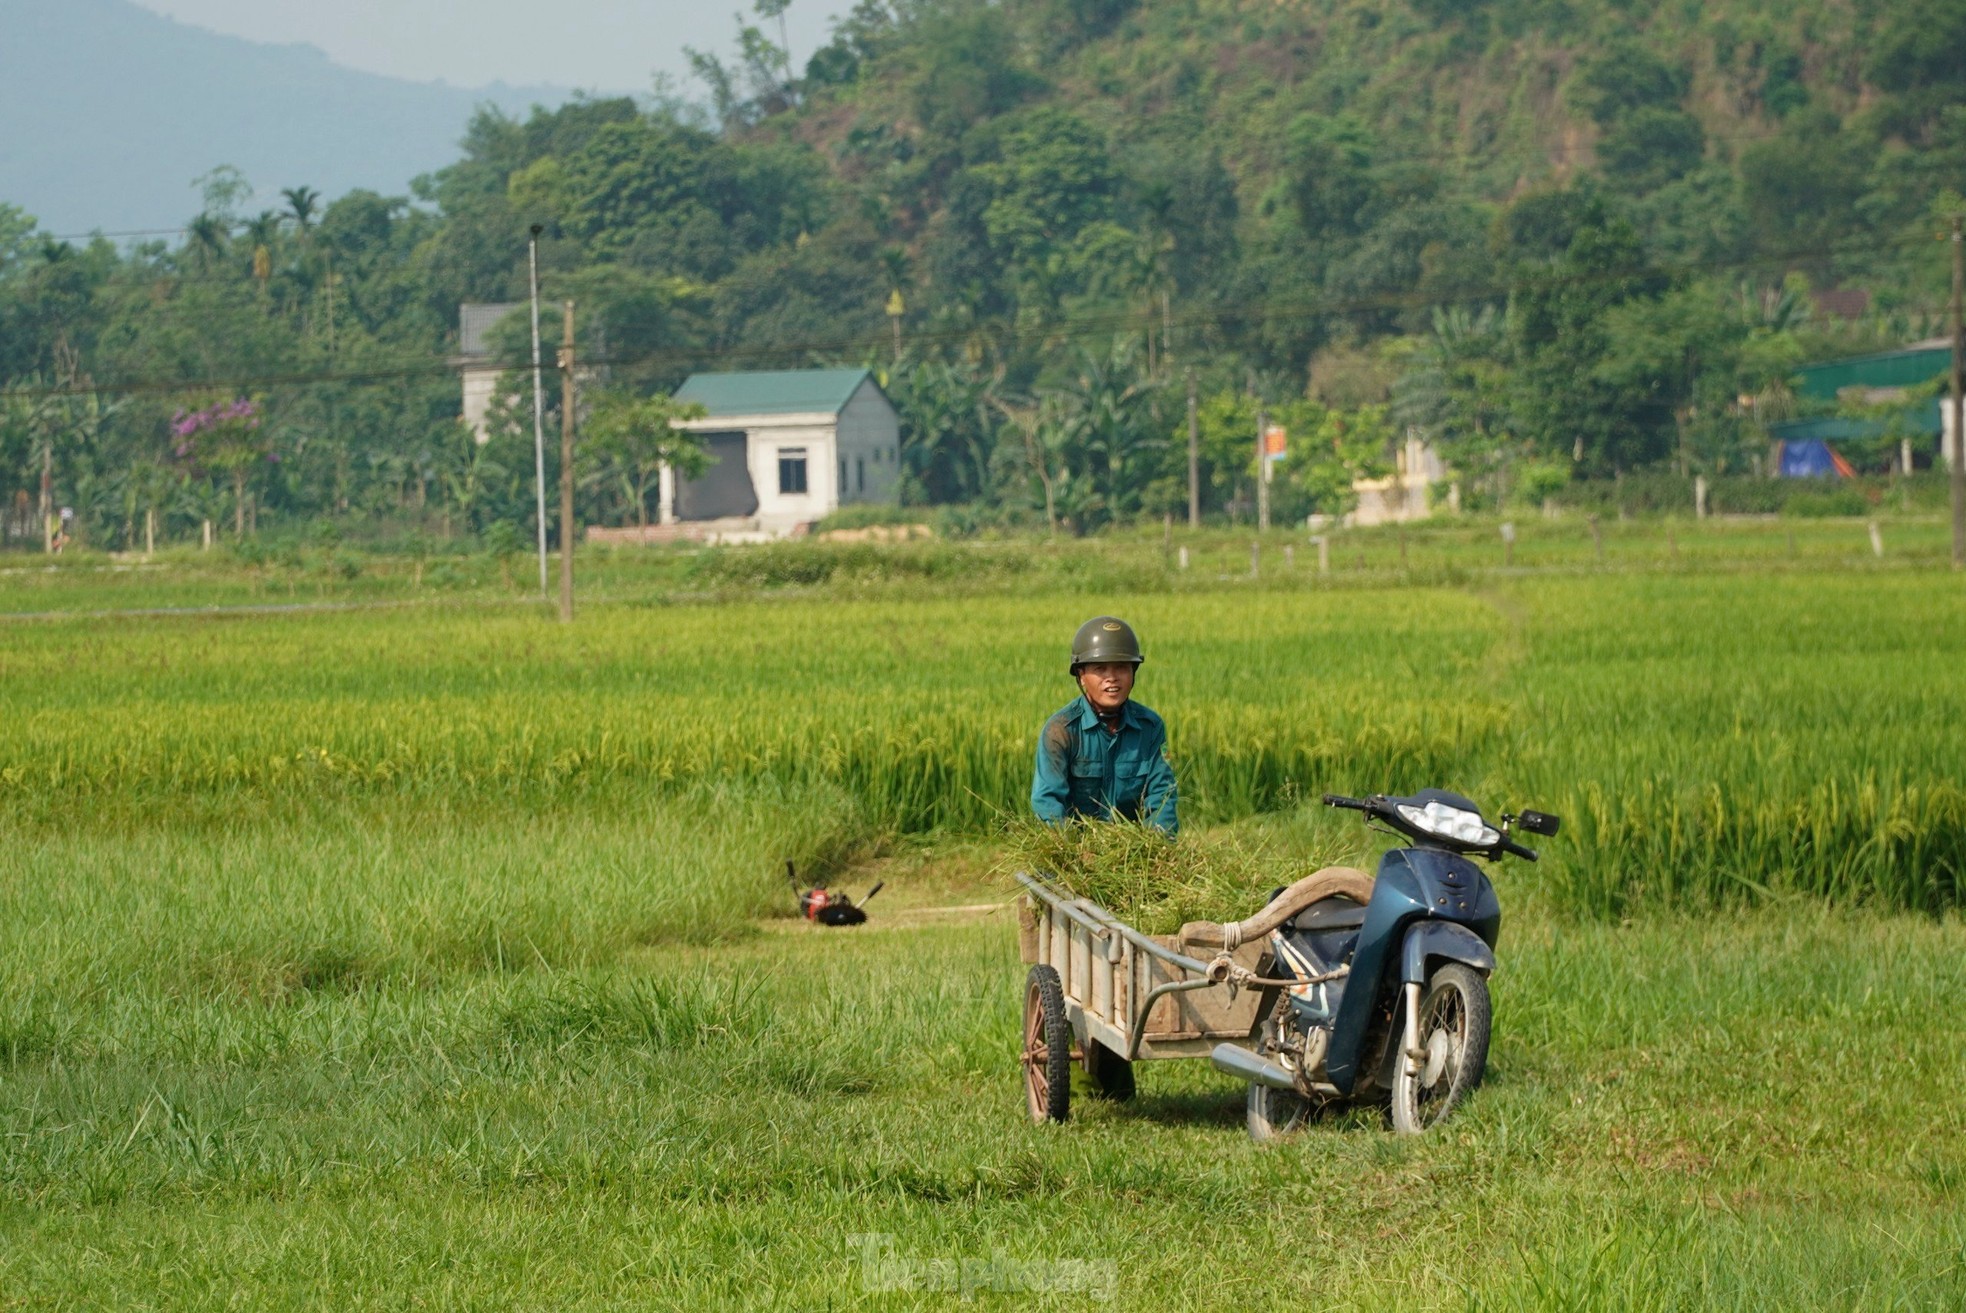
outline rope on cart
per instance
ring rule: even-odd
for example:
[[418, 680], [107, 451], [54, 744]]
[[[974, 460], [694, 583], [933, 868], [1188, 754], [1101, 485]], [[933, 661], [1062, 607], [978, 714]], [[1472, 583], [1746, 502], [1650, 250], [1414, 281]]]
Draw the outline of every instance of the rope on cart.
[[1234, 988], [1252, 987], [1257, 988], [1287, 988], [1324, 983], [1347, 976], [1350, 971], [1350, 964], [1342, 965], [1329, 972], [1308, 977], [1284, 979], [1262, 977], [1235, 962], [1228, 952], [1219, 953], [1210, 963], [1206, 972], [1208, 980], [1217, 984], [1227, 983]]

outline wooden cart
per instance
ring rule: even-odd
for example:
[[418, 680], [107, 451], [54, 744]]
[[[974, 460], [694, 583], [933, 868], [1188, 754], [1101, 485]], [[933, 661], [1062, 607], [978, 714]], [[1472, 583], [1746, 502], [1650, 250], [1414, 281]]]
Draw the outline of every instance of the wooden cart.
[[1070, 1065], [1080, 1061], [1104, 1095], [1124, 1099], [1133, 1093], [1133, 1060], [1204, 1057], [1224, 1041], [1252, 1048], [1278, 992], [1274, 987], [1237, 988], [1236, 979], [1267, 975], [1269, 953], [1265, 943], [1244, 944], [1225, 960], [1216, 947], [1184, 943], [1178, 936], [1148, 936], [1041, 875], [1025, 873], [1016, 877], [1026, 893], [1020, 900], [1020, 948], [1028, 968], [1022, 1054], [1029, 1111], [1035, 1121], [1065, 1120], [1069, 1112]]

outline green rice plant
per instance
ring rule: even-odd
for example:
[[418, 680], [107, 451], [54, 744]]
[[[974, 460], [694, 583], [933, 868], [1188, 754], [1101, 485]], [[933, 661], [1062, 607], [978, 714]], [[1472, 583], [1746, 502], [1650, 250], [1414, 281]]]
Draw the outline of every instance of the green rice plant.
[[1167, 719], [1184, 821], [1201, 825], [1296, 811], [1321, 794], [1455, 787], [1492, 809], [1536, 804], [1574, 818], [1533, 876], [1608, 914], [1634, 901], [1694, 902], [1788, 894], [1940, 909], [1959, 899], [1955, 736], [1966, 709], [1952, 654], [1966, 641], [1966, 601], [1938, 574], [1781, 571], [1574, 574], [1455, 587], [1106, 592], [1056, 591], [1052, 579], [1012, 595], [851, 592], [655, 606], [593, 606], [571, 632], [510, 608], [445, 608], [245, 617], [60, 620], [8, 629], [0, 646], [0, 818], [54, 829], [130, 812], [266, 812], [307, 802], [444, 810], [557, 806], [739, 784], [824, 799], [852, 833], [986, 833], [1027, 796], [1038, 725], [1072, 695], [1062, 644], [1087, 613], [1119, 610], [1142, 628], [1150, 653], [1137, 694]]

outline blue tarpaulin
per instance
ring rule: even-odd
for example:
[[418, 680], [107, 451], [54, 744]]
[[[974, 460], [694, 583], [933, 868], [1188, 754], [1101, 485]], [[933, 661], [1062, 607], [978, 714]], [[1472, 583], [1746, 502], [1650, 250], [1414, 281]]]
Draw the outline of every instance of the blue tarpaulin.
[[1828, 478], [1851, 477], [1855, 470], [1826, 441], [1819, 439], [1797, 439], [1780, 442], [1778, 472], [1784, 478], [1802, 478], [1823, 477]]

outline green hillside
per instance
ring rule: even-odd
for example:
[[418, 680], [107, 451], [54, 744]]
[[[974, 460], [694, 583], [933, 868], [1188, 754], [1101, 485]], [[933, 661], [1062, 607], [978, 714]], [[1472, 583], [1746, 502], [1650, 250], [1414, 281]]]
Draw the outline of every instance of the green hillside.
[[[124, 253], [12, 241], [0, 271], [0, 374], [14, 387], [0, 457], [37, 496], [40, 467], [109, 542], [160, 492], [128, 493], [129, 472], [149, 462], [174, 526], [211, 518], [343, 516], [450, 530], [525, 519], [527, 461], [514, 433], [478, 452], [459, 437], [448, 367], [458, 303], [522, 297], [527, 225], [543, 224], [547, 294], [578, 302], [585, 350], [623, 401], [706, 365], [876, 362], [908, 421], [909, 496], [1078, 528], [1185, 507], [1184, 374], [1198, 373], [1208, 512], [1247, 510], [1248, 442], [1259, 406], [1297, 435], [1277, 496], [1280, 513], [1344, 509], [1350, 478], [1383, 468], [1395, 435], [1413, 429], [1437, 443], [1479, 504], [1652, 466], [1724, 475], [1755, 469], [1770, 420], [1808, 411], [1789, 380], [1811, 358], [1900, 344], [1934, 330], [1948, 285], [1943, 230], [1966, 169], [1966, 0], [1796, 4], [1774, 14], [1746, 4], [1511, 3], [1044, 0], [867, 0], [798, 71], [758, 19], [734, 65], [698, 59], [714, 114], [672, 101], [589, 100], [519, 121], [481, 114], [456, 164], [419, 183], [417, 204], [355, 192], [316, 214], [232, 215], [221, 188], [187, 239]], [[259, 398], [269, 462], [243, 488], [159, 451], [170, 411], [207, 394]], [[583, 519], [633, 519], [623, 480], [599, 477], [584, 492]], [[31, 414], [60, 379], [110, 415]], [[1847, 454], [1878, 468], [1897, 448], [1889, 436]]]

